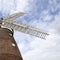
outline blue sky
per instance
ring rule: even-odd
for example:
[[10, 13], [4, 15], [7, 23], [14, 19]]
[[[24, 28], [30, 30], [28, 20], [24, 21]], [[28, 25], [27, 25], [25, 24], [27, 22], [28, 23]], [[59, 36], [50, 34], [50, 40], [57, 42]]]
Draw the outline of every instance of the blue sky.
[[18, 12], [24, 12], [25, 14], [24, 16], [20, 17], [17, 19], [15, 20], [17, 21], [28, 25], [33, 26], [33, 27], [42, 29], [46, 31], [48, 31], [49, 35], [50, 34], [46, 39], [46, 40], [41, 39], [33, 36], [29, 35], [16, 31], [14, 33], [14, 37], [17, 43], [22, 55], [24, 60], [60, 60], [60, 0], [23, 0], [25, 1], [21, 0], [0, 0], [0, 17], [4, 16], [2, 17], [4, 17], [12, 14], [17, 11]]

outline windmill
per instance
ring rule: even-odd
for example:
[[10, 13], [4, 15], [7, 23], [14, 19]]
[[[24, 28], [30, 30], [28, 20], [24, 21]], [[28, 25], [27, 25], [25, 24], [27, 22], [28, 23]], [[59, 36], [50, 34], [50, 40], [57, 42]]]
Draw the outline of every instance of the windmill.
[[35, 36], [40, 38], [45, 39], [46, 35], [48, 35], [48, 33], [42, 31], [36, 28], [34, 28], [25, 24], [19, 23], [14, 21], [15, 19], [19, 17], [24, 15], [24, 13], [22, 12], [18, 12], [20, 13], [16, 13], [11, 15], [4, 18], [1, 18], [0, 21], [0, 60], [23, 60], [21, 54], [22, 53], [20, 53], [14, 38], [13, 35], [14, 30], [15, 30], [28, 34]]

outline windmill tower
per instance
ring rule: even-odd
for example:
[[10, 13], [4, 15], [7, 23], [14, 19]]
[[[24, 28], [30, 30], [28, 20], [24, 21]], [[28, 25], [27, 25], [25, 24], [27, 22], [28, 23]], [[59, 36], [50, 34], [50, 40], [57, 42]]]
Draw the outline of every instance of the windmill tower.
[[13, 34], [14, 30], [13, 32], [14, 29], [24, 33], [32, 35], [40, 38], [45, 39], [45, 36], [49, 34], [48, 33], [41, 31], [38, 29], [34, 28], [30, 26], [28, 26], [25, 24], [18, 23], [13, 21], [14, 20], [19, 17], [25, 14], [21, 12], [20, 13], [16, 13], [11, 15], [4, 18], [1, 18], [0, 21], [0, 60], [23, 60], [20, 52], [15, 41], [14, 36], [13, 38]]

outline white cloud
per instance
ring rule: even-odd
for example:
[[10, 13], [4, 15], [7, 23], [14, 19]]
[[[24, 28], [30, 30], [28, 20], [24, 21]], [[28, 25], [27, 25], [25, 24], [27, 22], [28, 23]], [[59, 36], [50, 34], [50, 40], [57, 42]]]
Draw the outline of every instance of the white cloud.
[[[59, 22], [59, 19], [60, 19], [59, 15], [60, 16], [60, 14], [57, 15], [55, 15], [55, 21], [48, 26], [49, 29], [47, 29], [49, 32], [50, 35], [48, 36], [46, 40], [39, 39], [40, 38], [32, 37], [32, 38], [30, 37], [30, 38], [28, 38], [30, 40], [32, 41], [29, 43], [29, 46], [30, 46], [31, 50], [28, 51], [26, 53], [24, 53], [22, 55], [24, 59], [24, 60], [57, 60], [57, 59], [59, 60], [60, 59], [60, 49], [59, 49], [59, 46], [60, 46], [59, 42], [60, 42], [60, 36], [59, 36], [60, 34], [57, 33], [60, 27], [60, 22]], [[22, 44], [20, 42], [21, 46], [23, 46], [22, 48], [23, 49], [23, 48], [26, 48], [27, 46], [23, 46], [23, 45], [25, 45], [25, 44]], [[36, 23], [36, 22], [35, 23]], [[42, 25], [43, 26], [43, 25]], [[26, 38], [27, 38], [27, 37]], [[31, 38], [31, 39], [30, 39]]]
[[[45, 60], [45, 59], [48, 60], [48, 59], [51, 59], [51, 60], [57, 59], [57, 56], [59, 58], [59, 56], [60, 54], [58, 54], [57, 52], [54, 52], [54, 53], [52, 52], [54, 50], [55, 51], [57, 49], [53, 47], [57, 46], [57, 42], [59, 41], [58, 38], [60, 39], [59, 37], [59, 35], [57, 35], [54, 31], [54, 30], [50, 30], [51, 33], [50, 33], [50, 35], [48, 36], [47, 40], [42, 40], [38, 38], [33, 37], [31, 38], [32, 41], [29, 43], [30, 48], [32, 49], [26, 52], [26, 53], [22, 53], [22, 56], [23, 56], [24, 60]], [[19, 33], [16, 35], [18, 37], [18, 40], [20, 39], [20, 42], [18, 43], [19, 47], [21, 51], [22, 52], [22, 49], [24, 49], [23, 52], [27, 46], [24, 46], [25, 44], [23, 43], [24, 41], [28, 36], [25, 36], [26, 35], [20, 34]], [[18, 36], [17, 35], [20, 35], [20, 37]], [[21, 43], [21, 40], [22, 40], [22, 43]], [[25, 37], [23, 38], [23, 36]], [[30, 38], [28, 38], [30, 40]], [[20, 44], [19, 43], [20, 43]], [[52, 49], [52, 50], [51, 49]], [[51, 50], [51, 51], [50, 51]], [[43, 58], [44, 57], [44, 58]], [[48, 57], [48, 58], [47, 58]], [[54, 58], [55, 57], [55, 58]]]
[[57, 30], [55, 31], [59, 33], [60, 33], [59, 29], [60, 31], [60, 13], [54, 16], [55, 18], [54, 17], [55, 21], [54, 22], [50, 24], [50, 28]]
[[22, 1], [24, 0], [17, 0], [16, 3], [16, 10], [19, 11], [23, 11], [24, 12], [26, 8], [27, 4], [28, 5], [27, 1], [29, 0]]
[[[50, 36], [46, 40], [42, 40], [37, 38], [33, 38], [33, 41], [31, 42], [31, 44], [30, 44], [31, 48], [33, 49], [27, 52], [23, 55], [24, 60], [49, 60], [50, 59], [50, 60], [57, 60], [58, 59], [59, 60], [60, 59], [60, 52], [57, 52], [57, 50], [56, 49], [59, 49], [55, 47], [58, 47], [58, 45], [60, 45], [58, 42], [59, 42], [60, 38], [59, 38], [59, 35], [54, 32], [53, 34], [52, 31], [51, 32]], [[57, 44], [58, 44], [58, 45]], [[59, 58], [59, 59], [58, 58]]]
[[24, 0], [0, 0], [0, 10], [3, 14], [3, 16], [5, 16], [9, 14], [14, 13], [14, 11], [23, 12], [25, 11], [25, 7], [27, 6], [27, 0], [23, 1]]
[[[35, 27], [38, 26], [39, 28], [42, 27], [44, 29], [48, 30], [49, 33], [50, 35], [47, 38], [46, 40], [39, 39], [39, 38], [33, 37], [32, 38], [29, 36], [30, 38], [27, 39], [31, 40], [31, 42], [29, 43], [29, 46], [24, 46], [25, 45], [23, 42], [23, 41], [22, 41], [22, 43], [19, 44], [20, 46], [23, 46], [21, 48], [23, 48], [21, 49], [22, 52], [22, 49], [24, 49], [23, 51], [25, 50], [25, 48], [28, 48], [28, 47], [32, 49], [28, 51], [26, 53], [22, 53], [22, 56], [23, 56], [24, 60], [60, 60], [60, 51], [59, 51], [60, 49], [58, 49], [60, 45], [59, 42], [60, 42], [60, 37], [59, 37], [59, 34], [57, 33], [60, 27], [60, 22], [59, 22], [59, 19], [60, 19], [60, 14], [54, 16], [55, 21], [53, 23], [51, 23], [48, 26], [43, 23], [42, 23], [40, 21], [38, 22], [35, 20], [35, 22], [33, 22], [32, 26], [35, 24]], [[22, 38], [22, 40], [25, 40], [25, 38], [27, 38], [28, 36], [24, 36], [24, 38]], [[48, 21], [47, 16], [49, 16], [48, 13], [46, 15], [47, 15], [45, 18], [46, 18]], [[30, 24], [32, 23], [32, 21], [30, 21]], [[50, 29], [46, 29], [46, 27]], [[45, 28], [43, 26], [45, 26]], [[23, 37], [23, 35], [21, 37]], [[58, 53], [57, 51], [59, 51]], [[43, 16], [43, 15], [42, 15]], [[51, 17], [50, 17], [51, 18]], [[58, 29], [58, 30], [57, 30]], [[30, 47], [29, 47], [30, 46]]]

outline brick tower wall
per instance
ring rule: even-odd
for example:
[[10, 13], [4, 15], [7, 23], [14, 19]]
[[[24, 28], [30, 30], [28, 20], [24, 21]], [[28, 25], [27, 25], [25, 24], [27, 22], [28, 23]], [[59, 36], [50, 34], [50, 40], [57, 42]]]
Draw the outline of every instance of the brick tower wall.
[[0, 60], [23, 60], [20, 52], [15, 41], [13, 35], [12, 37], [13, 32], [8, 29], [4, 28], [0, 28]]

